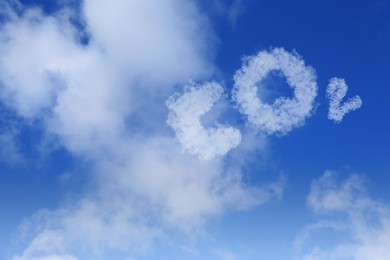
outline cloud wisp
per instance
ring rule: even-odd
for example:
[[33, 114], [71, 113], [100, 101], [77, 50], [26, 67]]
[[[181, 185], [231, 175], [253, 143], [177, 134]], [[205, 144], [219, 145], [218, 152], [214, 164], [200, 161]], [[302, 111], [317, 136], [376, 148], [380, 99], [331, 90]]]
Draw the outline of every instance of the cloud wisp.
[[332, 78], [329, 83], [327, 90], [327, 97], [329, 100], [329, 105], [328, 120], [332, 120], [336, 123], [341, 123], [345, 115], [350, 112], [359, 109], [362, 105], [362, 101], [359, 96], [355, 96], [349, 99], [342, 104], [341, 105], [342, 99], [347, 95], [348, 87], [344, 79], [338, 78]]
[[352, 175], [345, 180], [340, 181], [335, 173], [327, 171], [323, 176], [313, 181], [308, 199], [308, 205], [320, 219], [317, 223], [306, 226], [301, 232], [296, 241], [296, 248], [300, 252], [300, 256], [296, 259], [317, 260], [347, 259], [366, 260], [376, 260], [385, 259], [389, 256], [390, 252], [390, 207], [370, 197], [367, 192], [362, 178], [357, 175]]
[[[235, 83], [234, 85], [233, 98], [238, 105], [241, 112], [247, 116], [249, 122], [257, 128], [269, 134], [277, 133], [282, 134], [286, 134], [294, 128], [303, 125], [305, 119], [311, 116], [314, 108], [314, 100], [317, 95], [316, 75], [314, 69], [305, 65], [305, 62], [296, 54], [290, 53], [281, 48], [275, 48], [268, 52], [263, 50], [255, 56], [246, 57], [243, 67], [235, 73], [234, 78]], [[287, 82], [294, 90], [294, 98], [278, 97], [273, 104], [268, 104], [262, 101], [258, 96], [258, 88], [262, 87], [262, 82], [271, 71], [280, 71], [286, 78]]]
[[[54, 255], [72, 256], [78, 259], [104, 259], [104, 253], [119, 251], [126, 255], [143, 254], [157, 242], [164, 244], [167, 240], [177, 244], [185, 243], [187, 235], [194, 237], [202, 236], [204, 225], [230, 210], [245, 210], [281, 198], [284, 188], [284, 179], [257, 186], [248, 186], [242, 179], [242, 173], [231, 167], [227, 167], [221, 160], [200, 161], [197, 157], [182, 153], [179, 146], [172, 145], [174, 139], [153, 138], [153, 140], [139, 139], [126, 144], [134, 148], [125, 152], [128, 159], [117, 161], [104, 160], [96, 165], [95, 180], [98, 186], [93, 191], [84, 195], [80, 200], [55, 211], [41, 211], [26, 222], [22, 231], [32, 238], [25, 249], [13, 259], [27, 260]], [[169, 234], [179, 237], [181, 241], [175, 241]], [[53, 235], [57, 239], [50, 239]]]

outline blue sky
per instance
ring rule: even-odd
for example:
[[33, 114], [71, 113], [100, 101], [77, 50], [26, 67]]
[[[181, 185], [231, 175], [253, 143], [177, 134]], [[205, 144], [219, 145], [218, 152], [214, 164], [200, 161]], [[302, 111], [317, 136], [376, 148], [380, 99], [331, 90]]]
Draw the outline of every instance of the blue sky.
[[[385, 0], [366, 1], [288, 1], [220, 0], [200, 1], [168, 0], [160, 1], [90, 0], [78, 1], [8, 0], [0, 4], [0, 258], [9, 260], [158, 259], [314, 259], [386, 259], [390, 254], [390, 193], [388, 188], [390, 163], [390, 118], [387, 114], [390, 104], [390, 2]], [[338, 90], [348, 87], [345, 97], [339, 97], [332, 87]]]

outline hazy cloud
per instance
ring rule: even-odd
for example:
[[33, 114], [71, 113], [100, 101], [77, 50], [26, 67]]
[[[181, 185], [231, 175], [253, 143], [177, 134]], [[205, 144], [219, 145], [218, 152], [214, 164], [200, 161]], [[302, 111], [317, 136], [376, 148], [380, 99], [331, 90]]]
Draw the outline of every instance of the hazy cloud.
[[327, 259], [336, 259], [376, 260], [385, 259], [390, 253], [390, 210], [389, 206], [378, 201], [370, 197], [367, 192], [362, 178], [357, 175], [352, 175], [348, 178], [344, 180], [338, 180], [338, 176], [334, 173], [327, 171], [323, 176], [313, 181], [308, 199], [308, 205], [317, 215], [320, 220], [316, 223], [306, 226], [299, 235], [296, 240], [296, 247], [302, 254], [296, 259], [311, 259], [316, 260]]
[[232, 0], [228, 1], [224, 0], [210, 0], [205, 3], [209, 10], [210, 11], [221, 17], [230, 23], [230, 25], [234, 28], [238, 20], [245, 11], [245, 0]]
[[54, 231], [44, 231], [37, 236], [33, 239], [28, 247], [21, 256], [17, 256], [13, 257], [13, 260], [77, 260], [77, 258], [71, 255], [54, 254], [54, 252], [63, 251], [63, 246], [65, 242], [63, 237], [58, 233]]
[[[236, 168], [226, 165], [220, 160], [211, 160], [203, 163], [196, 157], [181, 153], [179, 145], [172, 145], [173, 139], [155, 139], [153, 140], [140, 139], [127, 144], [134, 148], [126, 151], [124, 156], [130, 159], [120, 160], [118, 156], [114, 161], [105, 160], [98, 164], [96, 173], [97, 185], [92, 193], [88, 194], [74, 205], [52, 212], [46, 212], [40, 217], [33, 218], [26, 226], [34, 229], [27, 232], [34, 240], [51, 233], [55, 233], [61, 238], [63, 247], [58, 249], [56, 240], [47, 240], [47, 252], [58, 254], [73, 254], [83, 259], [83, 255], [99, 260], [102, 252], [113, 250], [120, 250], [130, 255], [147, 250], [159, 241], [164, 241], [172, 232], [181, 238], [187, 234], [197, 238], [202, 232], [204, 224], [230, 210], [245, 210], [280, 198], [283, 193], [285, 182], [284, 178], [257, 186], [249, 186], [243, 181], [241, 173]], [[31, 243], [22, 255], [28, 255], [40, 250], [36, 243]]]

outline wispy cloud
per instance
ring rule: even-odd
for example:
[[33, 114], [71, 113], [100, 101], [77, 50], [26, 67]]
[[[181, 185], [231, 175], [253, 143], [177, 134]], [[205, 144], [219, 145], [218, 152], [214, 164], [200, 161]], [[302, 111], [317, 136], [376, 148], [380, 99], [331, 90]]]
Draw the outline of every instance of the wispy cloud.
[[[163, 240], [172, 232], [182, 236], [186, 234], [196, 237], [202, 233], [203, 225], [229, 210], [244, 210], [270, 201], [279, 199], [282, 195], [284, 187], [284, 179], [255, 187], [246, 185], [242, 179], [241, 173], [232, 169], [227, 171], [221, 160], [213, 160], [206, 163], [199, 161], [197, 157], [184, 154], [180, 152], [180, 146], [172, 146], [173, 139], [161, 139], [157, 138], [152, 141], [143, 139], [132, 142], [132, 148], [124, 155], [130, 159], [118, 161], [103, 161], [96, 166], [98, 170], [95, 174], [98, 186], [79, 201], [62, 209], [52, 212], [45, 212], [40, 218], [35, 218], [26, 225], [36, 229], [31, 231], [34, 240], [53, 232], [60, 237], [63, 242], [61, 248], [56, 247], [55, 240], [46, 240], [48, 249], [53, 248], [52, 254], [74, 254], [99, 259], [100, 254], [108, 250], [118, 250], [131, 254], [144, 251], [153, 246], [155, 242]], [[28, 255], [32, 257], [40, 254], [40, 249], [33, 241], [22, 255]]]
[[20, 148], [18, 146], [16, 141], [17, 139], [16, 134], [17, 136], [17, 131], [15, 130], [9, 130], [3, 133], [0, 133], [0, 154], [1, 160], [2, 160], [7, 163], [7, 162], [12, 164], [15, 163], [20, 163], [23, 161], [23, 157], [20, 152]]
[[[295, 127], [303, 125], [306, 118], [310, 117], [313, 111], [314, 105], [314, 100], [317, 94], [316, 74], [312, 68], [305, 65], [304, 61], [296, 54], [290, 53], [281, 48], [275, 48], [268, 52], [263, 50], [255, 56], [246, 57], [243, 67], [237, 71], [234, 77], [235, 83], [233, 97], [237, 103], [241, 112], [246, 115], [249, 121], [252, 125], [269, 134], [276, 133], [283, 134], [287, 133]], [[294, 89], [294, 98], [278, 97], [273, 104], [267, 104], [258, 97], [258, 88], [262, 88], [262, 82], [270, 72], [275, 70], [281, 72], [286, 77], [287, 83]]]
[[340, 123], [345, 115], [350, 112], [356, 110], [362, 106], [362, 101], [359, 96], [355, 96], [349, 99], [342, 104], [341, 103], [346, 94], [348, 90], [348, 87], [344, 79], [338, 78], [332, 78], [327, 88], [327, 97], [329, 100], [329, 107], [328, 118], [336, 122], [336, 123]]
[[222, 17], [234, 28], [237, 22], [242, 15], [245, 11], [246, 7], [245, 4], [246, 0], [233, 0], [229, 1], [223, 0], [212, 0], [206, 2], [207, 7], [214, 13]]
[[390, 245], [390, 207], [370, 197], [367, 192], [362, 177], [356, 175], [352, 175], [348, 178], [344, 180], [338, 180], [337, 174], [327, 171], [323, 176], [313, 181], [308, 199], [308, 205], [316, 214], [320, 220], [317, 223], [306, 226], [297, 238], [296, 243], [297, 250], [301, 253], [298, 259], [311, 259], [315, 260], [326, 259], [342, 259], [375, 260], [386, 259], [390, 253], [389, 243]]
[[32, 240], [31, 243], [21, 256], [15, 256], [12, 260], [77, 260], [76, 256], [68, 255], [64, 254], [64, 255], [59, 254], [55, 254], [54, 252], [63, 251], [64, 243], [65, 243], [64, 239], [61, 235], [54, 231], [46, 231], [41, 233]]
[[15, 164], [16, 163], [20, 163], [24, 162], [24, 157], [21, 152], [21, 148], [19, 147], [18, 140], [20, 133], [17, 126], [13, 119], [7, 118], [4, 114], [0, 113], [1, 118], [0, 121], [0, 160], [5, 163]]

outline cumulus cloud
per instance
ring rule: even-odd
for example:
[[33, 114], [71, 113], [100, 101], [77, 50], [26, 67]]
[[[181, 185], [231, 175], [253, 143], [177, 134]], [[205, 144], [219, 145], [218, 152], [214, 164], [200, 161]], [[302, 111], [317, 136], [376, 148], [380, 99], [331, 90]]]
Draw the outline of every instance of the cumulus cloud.
[[329, 106], [328, 119], [333, 121], [337, 123], [340, 123], [345, 115], [350, 112], [356, 110], [362, 106], [362, 101], [359, 96], [355, 96], [349, 99], [341, 105], [341, 100], [345, 97], [348, 90], [348, 87], [344, 79], [338, 78], [332, 78], [327, 88], [327, 97], [329, 100]]
[[222, 97], [223, 91], [223, 87], [219, 84], [215, 82], [208, 82], [201, 85], [190, 85], [186, 87], [186, 92], [181, 96], [177, 94], [173, 96], [167, 101], [167, 105], [170, 110], [168, 117], [168, 123], [175, 131], [178, 138], [186, 150], [192, 154], [198, 155], [202, 159], [211, 159], [218, 155], [224, 155], [231, 149], [237, 146], [241, 141], [241, 135], [239, 130], [226, 126], [216, 125], [216, 127], [205, 129], [202, 125], [200, 117], [209, 111], [215, 103]]
[[[310, 117], [313, 111], [314, 105], [314, 100], [317, 94], [316, 74], [312, 68], [305, 65], [304, 61], [296, 54], [290, 53], [281, 48], [275, 48], [268, 52], [263, 50], [255, 56], [246, 57], [243, 67], [235, 73], [234, 78], [235, 83], [234, 88], [233, 97], [240, 110], [248, 119], [252, 125], [269, 134], [275, 133], [286, 134], [295, 127], [303, 125], [306, 118]], [[267, 104], [258, 97], [258, 89], [262, 87], [262, 82], [271, 71], [280, 71], [286, 78], [287, 83], [294, 89], [294, 98], [278, 97], [273, 104]]]
[[[179, 0], [151, 1], [99, 0], [85, 0], [79, 11], [67, 6], [51, 14], [44, 14], [39, 8], [21, 9], [17, 12], [9, 11], [8, 18], [0, 27], [0, 100], [24, 120], [36, 121], [49, 137], [53, 138], [75, 156], [88, 163], [90, 183], [77, 200], [58, 209], [33, 216], [24, 226], [27, 234], [25, 247], [15, 254], [14, 259], [104, 259], [105, 250], [119, 250], [128, 256], [153, 244], [157, 239], [166, 239], [171, 232], [185, 233], [200, 230], [208, 220], [220, 216], [228, 210], [244, 210], [280, 198], [283, 192], [284, 179], [250, 187], [244, 180], [240, 167], [231, 164], [221, 156], [205, 161], [181, 152], [181, 148], [165, 121], [168, 111], [165, 102], [176, 86], [185, 84], [189, 78], [203, 80], [214, 73], [214, 67], [208, 50], [214, 37], [205, 18], [193, 2]], [[202, 87], [192, 87], [180, 97], [172, 98], [168, 105], [172, 110], [169, 122], [176, 127], [180, 137], [193, 151], [205, 158], [222, 155], [239, 143], [241, 137], [235, 129], [218, 125], [214, 128], [204, 129], [198, 117], [222, 96], [222, 86], [212, 83]], [[197, 140], [188, 138], [187, 123], [194, 127]], [[182, 111], [189, 103], [195, 117], [189, 117]], [[216, 144], [216, 148], [203, 147], [207, 141]]]
[[[83, 153], [92, 149], [90, 143], [99, 143], [103, 152], [123, 130], [126, 119], [133, 115], [135, 121], [158, 122], [150, 119], [156, 117], [157, 112], [165, 109], [152, 109], [144, 104], [165, 99], [176, 84], [188, 81], [188, 78], [202, 78], [212, 72], [213, 66], [206, 57], [208, 45], [206, 46], [207, 25], [202, 16], [194, 6], [181, 1], [168, 0], [166, 4], [136, 1], [129, 3], [122, 1], [109, 5], [104, 1], [85, 1], [83, 11], [79, 16], [84, 17], [86, 27], [82, 31], [70, 22], [78, 15], [71, 9], [65, 9], [46, 17], [39, 9], [27, 9], [19, 16], [10, 16], [10, 20], [2, 26], [0, 51], [1, 55], [0, 72], [2, 86], [0, 94], [4, 103], [13, 108], [24, 117], [46, 117], [49, 130], [54, 134], [60, 136], [71, 151]], [[80, 39], [81, 33], [89, 35], [90, 41], [88, 45], [81, 44]], [[175, 12], [176, 8], [182, 11]], [[142, 29], [138, 25], [143, 24]], [[201, 27], [203, 32], [199, 33]]]
[[301, 256], [296, 259], [341, 259], [374, 260], [386, 259], [390, 253], [390, 207], [370, 197], [367, 192], [362, 177], [356, 175], [352, 175], [345, 180], [340, 181], [335, 173], [327, 171], [323, 176], [313, 181], [308, 199], [308, 206], [321, 218], [317, 223], [306, 226], [296, 240], [297, 249], [301, 251]]

